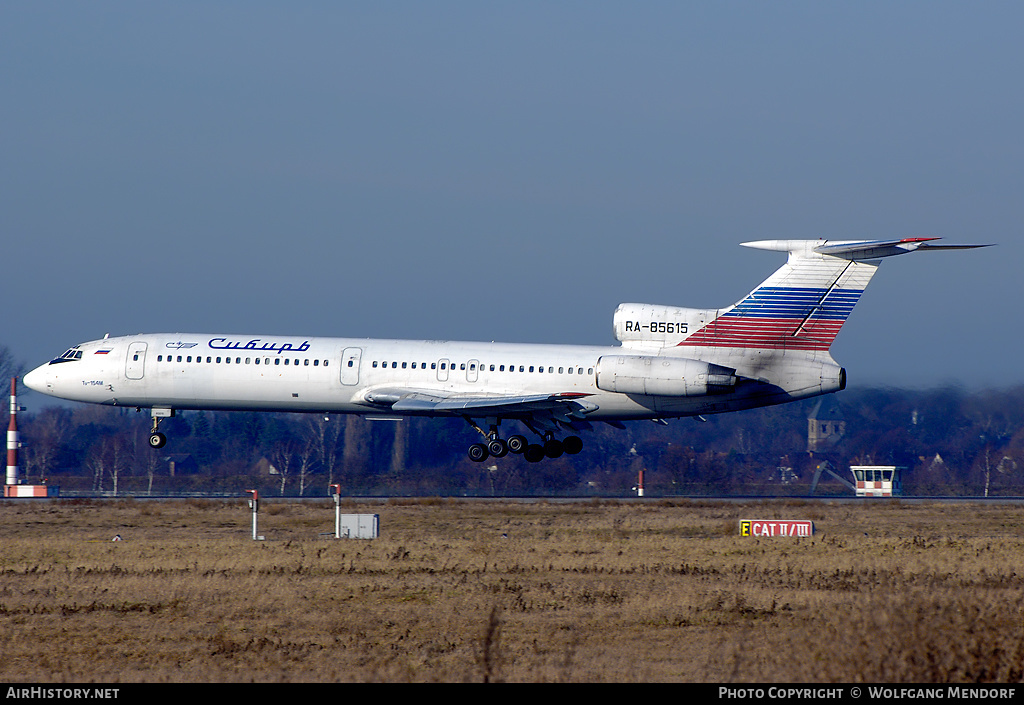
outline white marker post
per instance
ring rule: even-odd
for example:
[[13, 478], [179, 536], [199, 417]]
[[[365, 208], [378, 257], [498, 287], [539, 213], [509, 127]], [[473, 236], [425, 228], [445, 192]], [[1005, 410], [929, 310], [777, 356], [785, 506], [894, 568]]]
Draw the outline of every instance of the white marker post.
[[252, 494], [252, 498], [249, 501], [249, 505], [252, 511], [251, 513], [252, 519], [252, 540], [258, 540], [257, 529], [258, 501], [258, 492], [255, 488], [250, 490], [246, 490], [246, 492]]
[[341, 539], [341, 523], [340, 500], [340, 484], [333, 484], [329, 486], [330, 495], [331, 493], [334, 498], [336, 511], [335, 524], [335, 539]]

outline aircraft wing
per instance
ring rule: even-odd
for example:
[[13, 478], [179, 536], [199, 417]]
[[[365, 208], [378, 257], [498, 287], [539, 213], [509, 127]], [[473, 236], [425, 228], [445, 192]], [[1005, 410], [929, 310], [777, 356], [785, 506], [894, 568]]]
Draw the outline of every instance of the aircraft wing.
[[437, 415], [449, 414], [472, 418], [494, 417], [516, 419], [540, 428], [551, 428], [557, 422], [576, 428], [587, 426], [586, 415], [599, 407], [585, 399], [589, 394], [576, 392], [528, 395], [474, 395], [410, 389], [388, 388], [375, 390], [366, 395], [366, 400], [374, 405], [389, 407], [391, 411], [398, 413]]

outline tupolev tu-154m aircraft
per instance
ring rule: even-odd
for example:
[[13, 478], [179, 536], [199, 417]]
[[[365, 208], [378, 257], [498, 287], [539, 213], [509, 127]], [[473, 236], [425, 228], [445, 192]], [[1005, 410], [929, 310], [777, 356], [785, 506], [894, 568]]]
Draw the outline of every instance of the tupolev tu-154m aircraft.
[[[622, 428], [621, 421], [707, 415], [789, 402], [845, 389], [847, 372], [832, 359], [829, 348], [884, 257], [919, 251], [974, 248], [985, 245], [944, 245], [929, 237], [874, 241], [776, 240], [743, 243], [747, 247], [788, 253], [788, 262], [735, 305], [720, 309], [696, 309], [646, 304], [620, 304], [612, 320], [619, 347], [176, 333], [108, 337], [77, 345], [25, 375], [24, 382], [32, 390], [68, 400], [152, 410], [151, 447], [161, 448], [167, 441], [158, 424], [179, 410], [244, 410], [358, 414], [370, 417], [437, 416], [462, 417], [484, 437], [469, 447], [468, 455], [474, 462], [518, 452], [531, 462], [580, 452], [584, 444], [577, 434], [599, 420]], [[501, 436], [501, 421], [518, 421], [541, 440], [532, 444], [522, 435]]]

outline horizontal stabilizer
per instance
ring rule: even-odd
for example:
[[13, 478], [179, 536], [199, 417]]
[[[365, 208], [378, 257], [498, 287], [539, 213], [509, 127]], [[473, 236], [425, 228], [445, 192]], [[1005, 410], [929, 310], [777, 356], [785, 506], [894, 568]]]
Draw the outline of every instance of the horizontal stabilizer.
[[888, 240], [835, 241], [823, 240], [771, 240], [742, 243], [745, 247], [789, 253], [788, 261], [749, 295], [693, 331], [689, 330], [690, 320], [686, 321], [688, 334], [678, 346], [722, 347], [827, 351], [880, 264], [879, 259], [920, 250], [953, 250], [983, 247], [988, 245], [947, 245], [935, 243], [940, 238], [905, 238]]
[[841, 242], [823, 245], [813, 248], [816, 253], [850, 259], [872, 259], [903, 254], [919, 250], [947, 250], [970, 249], [989, 246], [972, 244], [964, 245], [940, 244], [933, 242], [941, 238], [904, 238], [896, 240], [862, 241], [854, 242]]
[[939, 244], [935, 242], [938, 238], [926, 238], [922, 237], [885, 240], [833, 241], [823, 239], [815, 240], [773, 240], [746, 242], [742, 246], [758, 249], [787, 252], [795, 256], [811, 257], [818, 255], [826, 255], [848, 260], [865, 260], [882, 258], [920, 250], [952, 250], [971, 249], [992, 246], [981, 244]]

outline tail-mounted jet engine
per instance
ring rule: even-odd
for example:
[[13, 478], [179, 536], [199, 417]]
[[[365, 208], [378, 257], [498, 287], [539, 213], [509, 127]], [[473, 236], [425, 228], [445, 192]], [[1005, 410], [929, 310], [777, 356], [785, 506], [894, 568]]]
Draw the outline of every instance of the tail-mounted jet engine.
[[631, 394], [657, 396], [700, 396], [730, 393], [734, 389], [737, 381], [734, 369], [714, 364], [685, 358], [631, 355], [603, 356], [598, 360], [596, 382], [598, 388], [605, 391]]

